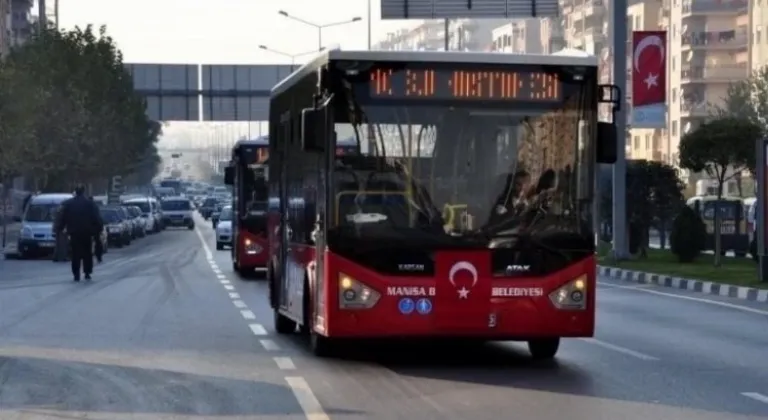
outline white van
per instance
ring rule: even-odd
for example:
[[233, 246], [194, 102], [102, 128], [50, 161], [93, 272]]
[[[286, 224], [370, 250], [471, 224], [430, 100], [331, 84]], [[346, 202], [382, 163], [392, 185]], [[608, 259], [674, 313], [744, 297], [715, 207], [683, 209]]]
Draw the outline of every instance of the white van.
[[58, 210], [63, 202], [73, 197], [72, 193], [55, 193], [53, 194], [40, 194], [31, 197], [21, 219], [21, 228], [18, 241], [18, 246], [17, 251], [20, 258], [26, 258], [35, 255], [52, 254], [56, 243], [53, 230], [54, 224]]

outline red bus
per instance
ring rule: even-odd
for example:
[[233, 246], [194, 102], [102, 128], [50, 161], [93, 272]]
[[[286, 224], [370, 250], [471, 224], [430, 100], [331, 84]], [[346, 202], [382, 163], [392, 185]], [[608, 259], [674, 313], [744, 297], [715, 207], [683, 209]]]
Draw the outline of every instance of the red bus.
[[[554, 358], [562, 337], [593, 337], [595, 321], [595, 170], [598, 163], [613, 163], [616, 158], [616, 126], [597, 122], [598, 102], [618, 105], [619, 90], [614, 86], [597, 85], [597, 57], [547, 56], [484, 53], [328, 50], [278, 84], [270, 94], [270, 192], [274, 202], [269, 230], [274, 240], [268, 267], [269, 296], [276, 332], [287, 335], [299, 330], [309, 335], [313, 353], [326, 356], [350, 339], [445, 337], [461, 339], [526, 341], [534, 358]], [[362, 153], [350, 156], [333, 153], [337, 139], [352, 135]]]
[[[266, 269], [268, 257], [267, 213], [269, 205], [267, 185], [268, 179], [269, 144], [268, 135], [250, 140], [240, 140], [233, 146], [231, 159], [225, 171], [225, 184], [233, 186], [233, 220], [231, 252], [234, 270], [243, 277], [251, 276], [256, 270], [262, 271]], [[350, 155], [358, 152], [357, 143], [352, 139], [347, 139], [337, 144], [336, 155]]]
[[269, 143], [267, 137], [261, 137], [256, 139], [238, 141], [233, 147], [229, 165], [225, 169], [225, 184], [233, 186], [232, 202], [231, 204], [233, 213], [232, 226], [231, 252], [233, 268], [240, 276], [247, 277], [253, 275], [256, 269], [266, 270], [269, 255], [267, 244], [268, 170], [267, 164]]

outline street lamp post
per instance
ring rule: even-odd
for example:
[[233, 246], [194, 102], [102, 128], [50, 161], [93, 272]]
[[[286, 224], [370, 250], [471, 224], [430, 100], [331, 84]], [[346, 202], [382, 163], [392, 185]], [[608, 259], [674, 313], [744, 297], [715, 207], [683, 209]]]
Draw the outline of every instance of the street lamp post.
[[287, 18], [304, 24], [313, 27], [317, 29], [318, 37], [318, 50], [322, 50], [323, 46], [322, 39], [322, 30], [326, 28], [348, 24], [361, 21], [363, 19], [357, 16], [346, 20], [327, 23], [322, 24], [306, 20], [295, 16], [290, 14], [283, 10], [278, 11], [278, 13], [283, 16]]
[[[265, 45], [259, 45], [258, 48], [262, 50], [267, 51], [279, 55], [290, 58], [291, 62], [291, 71], [293, 71], [295, 66], [295, 62], [296, 58], [311, 54], [315, 54], [319, 51], [313, 50], [295, 54], [292, 54], [278, 50], [270, 48]], [[322, 51], [325, 49], [321, 46], [320, 51]]]

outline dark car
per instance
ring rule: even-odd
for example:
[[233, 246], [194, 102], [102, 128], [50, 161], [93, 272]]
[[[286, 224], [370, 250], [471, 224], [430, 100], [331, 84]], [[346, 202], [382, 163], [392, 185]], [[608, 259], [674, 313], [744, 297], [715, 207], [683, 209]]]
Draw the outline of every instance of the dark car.
[[212, 197], [206, 197], [203, 201], [199, 208], [199, 212], [204, 219], [207, 220], [209, 219], [219, 203], [217, 199]]
[[125, 211], [122, 207], [103, 207], [100, 209], [102, 218], [106, 228], [109, 246], [113, 246], [122, 247], [131, 243], [132, 235], [132, 229], [130, 221]]

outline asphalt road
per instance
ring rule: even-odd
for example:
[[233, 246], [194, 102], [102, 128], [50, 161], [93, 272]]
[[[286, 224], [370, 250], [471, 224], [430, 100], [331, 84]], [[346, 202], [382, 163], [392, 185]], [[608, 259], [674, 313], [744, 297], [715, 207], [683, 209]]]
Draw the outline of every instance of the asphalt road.
[[521, 345], [504, 343], [479, 346], [453, 344], [440, 346], [409, 343], [355, 346], [340, 359], [322, 360], [310, 356], [300, 338], [274, 335], [263, 282], [239, 280], [231, 271], [228, 251], [214, 251], [211, 228], [200, 225], [199, 232], [169, 231], [143, 240], [127, 249], [112, 251], [91, 284], [72, 284], [66, 266], [45, 261], [6, 261], [0, 270], [0, 419], [88, 418], [93, 419], [367, 419], [447, 419], [690, 420], [768, 418], [768, 307], [755, 304], [748, 306], [722, 298], [704, 301], [700, 296], [603, 280], [599, 292], [598, 332], [595, 340], [569, 340], [563, 344], [557, 362], [533, 363]]

